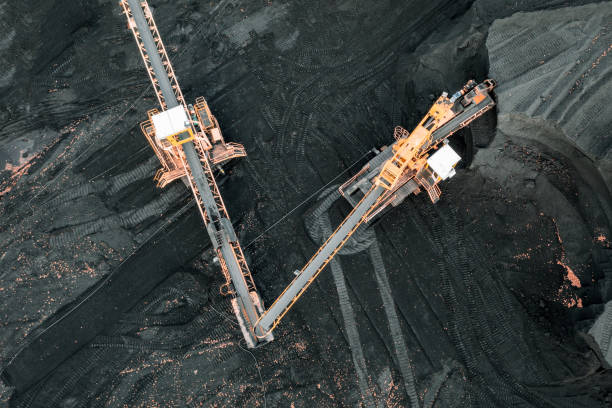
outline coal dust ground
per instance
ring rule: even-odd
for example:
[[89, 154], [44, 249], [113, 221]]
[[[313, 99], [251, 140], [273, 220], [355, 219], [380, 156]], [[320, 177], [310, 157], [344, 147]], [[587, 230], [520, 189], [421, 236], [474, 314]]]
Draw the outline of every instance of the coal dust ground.
[[189, 192], [180, 181], [159, 190], [153, 180], [158, 164], [138, 125], [158, 103], [117, 1], [0, 0], [0, 325], [0, 407], [338, 407], [606, 407], [612, 405], [612, 152], [611, 119], [612, 2], [553, 0], [383, 0], [245, 1], [149, 0], [186, 100], [205, 95], [227, 139], [244, 144], [249, 155], [228, 165], [219, 185], [262, 297], [268, 306], [351, 208], [334, 189], [358, 171], [371, 149], [392, 143], [394, 126], [414, 127], [441, 91], [455, 91], [469, 79], [497, 79], [497, 109], [450, 140], [463, 157], [456, 176], [442, 184], [442, 200], [433, 206], [423, 194], [412, 197], [353, 238], [275, 330], [276, 341], [254, 351], [246, 349], [227, 298], [218, 293], [223, 279]]

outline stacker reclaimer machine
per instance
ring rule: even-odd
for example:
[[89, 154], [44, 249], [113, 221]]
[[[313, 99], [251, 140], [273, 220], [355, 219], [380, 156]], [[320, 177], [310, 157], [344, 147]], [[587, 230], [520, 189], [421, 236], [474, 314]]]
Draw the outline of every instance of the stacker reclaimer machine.
[[138, 0], [121, 0], [121, 4], [156, 93], [160, 110], [154, 109], [148, 112], [148, 119], [141, 124], [141, 129], [162, 164], [155, 177], [160, 187], [180, 178], [191, 190], [225, 277], [225, 283], [221, 288], [221, 292], [232, 297], [232, 305], [248, 347], [252, 348], [273, 340], [272, 332], [284, 316], [361, 224], [370, 222], [391, 206], [397, 206], [408, 196], [425, 190], [434, 204], [440, 198], [439, 182], [453, 176], [460, 157], [448, 144], [447, 138], [496, 105], [490, 93], [496, 85], [490, 78], [479, 84], [472, 80], [450, 97], [445, 92], [439, 97], [419, 124], [410, 133], [401, 127], [396, 127], [394, 132], [395, 142], [389, 147], [380, 151], [353, 177], [340, 187], [340, 192], [354, 208], [302, 269], [295, 272], [295, 278], [269, 308], [265, 310], [215, 180], [214, 171], [233, 158], [247, 156], [244, 148], [241, 144], [225, 142], [218, 123], [204, 98], [197, 98], [194, 105], [186, 103], [147, 2]]

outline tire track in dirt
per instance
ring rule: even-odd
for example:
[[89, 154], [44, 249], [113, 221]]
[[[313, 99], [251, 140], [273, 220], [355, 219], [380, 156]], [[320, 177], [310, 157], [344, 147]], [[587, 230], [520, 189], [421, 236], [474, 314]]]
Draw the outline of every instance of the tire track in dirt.
[[186, 195], [185, 189], [181, 185], [175, 184], [163, 192], [157, 199], [147, 203], [140, 208], [108, 216], [95, 220], [67, 227], [52, 231], [49, 240], [50, 244], [56, 247], [68, 245], [84, 237], [89, 235], [122, 227], [125, 228], [132, 228], [151, 217], [158, 216], [165, 213], [178, 202], [180, 198]]
[[486, 380], [479, 371], [477, 367], [478, 356], [474, 355], [462, 338], [461, 328], [469, 328], [471, 324], [467, 315], [463, 312], [453, 285], [448, 265], [454, 265], [444, 260], [446, 256], [442, 242], [442, 237], [445, 237], [440, 219], [431, 206], [425, 199], [421, 199], [415, 207], [420, 213], [420, 218], [429, 220], [429, 231], [422, 230], [426, 235], [439, 255], [436, 261], [438, 267], [441, 272], [441, 281], [440, 285], [443, 297], [451, 313], [451, 321], [447, 323], [448, 333], [455, 346], [461, 361], [468, 370], [470, 382], [466, 384], [465, 394], [470, 407], [476, 404], [488, 404], [493, 403], [497, 406], [510, 407], [505, 395], [498, 395], [491, 390]]
[[420, 404], [418, 400], [413, 369], [408, 353], [399, 320], [396, 313], [394, 301], [384, 264], [378, 243], [375, 239], [370, 246], [368, 251], [374, 270], [380, 294], [383, 301], [384, 310], [387, 317], [398, 365], [403, 378], [405, 390], [410, 401], [410, 406], [414, 408], [418, 408]]
[[[345, 331], [353, 359], [353, 361], [363, 402], [368, 407], [376, 407], [372, 394], [372, 388], [368, 381], [369, 376], [355, 317], [354, 311], [351, 304], [346, 285], [344, 274], [338, 258], [333, 258], [330, 262], [330, 266], [334, 280], [338, 296], [339, 303], [343, 318]], [[332, 234], [331, 222], [326, 212], [319, 216], [320, 229], [323, 236], [328, 236]]]
[[[516, 397], [537, 406], [552, 407], [557, 406], [519, 383], [499, 362], [503, 360], [492, 342], [504, 337], [498, 336], [512, 336], [510, 327], [494, 330], [490, 322], [482, 311], [487, 310], [495, 314], [504, 315], [496, 299], [488, 298], [489, 302], [485, 304], [481, 290], [476, 283], [470, 264], [463, 231], [455, 208], [445, 212], [435, 205], [431, 212], [434, 240], [442, 251], [444, 263], [442, 270], [454, 269], [460, 278], [465, 295], [463, 297], [467, 302], [465, 310], [456, 301], [455, 290], [449, 275], [444, 285], [445, 291], [452, 304], [456, 304], [453, 314], [453, 329], [450, 333], [457, 343], [457, 347], [464, 363], [469, 369], [470, 373], [481, 386], [479, 390], [483, 390], [484, 378], [478, 365], [478, 354], [484, 353], [486, 360], [493, 370], [497, 391], [495, 395], [485, 391], [484, 396], [478, 389], [476, 396], [480, 399], [485, 397], [491, 401], [497, 401], [505, 406], [517, 404]], [[479, 331], [472, 331], [467, 336], [464, 329], [477, 327]], [[444, 244], [442, 244], [441, 237], [445, 237]], [[463, 337], [467, 340], [467, 344], [463, 341]]]

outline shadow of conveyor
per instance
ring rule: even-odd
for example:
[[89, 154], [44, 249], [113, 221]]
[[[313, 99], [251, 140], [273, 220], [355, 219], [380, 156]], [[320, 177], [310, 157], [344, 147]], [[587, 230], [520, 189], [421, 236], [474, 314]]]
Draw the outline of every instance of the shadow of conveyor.
[[187, 204], [112, 272], [79, 299], [65, 307], [26, 339], [24, 347], [8, 362], [1, 375], [4, 382], [16, 390], [16, 399], [42, 380], [64, 361], [94, 339], [96, 335], [116, 322], [122, 314], [132, 308], [137, 302], [171, 274], [191, 259], [202, 253], [210, 244], [204, 229], [200, 227], [201, 222], [199, 214]]

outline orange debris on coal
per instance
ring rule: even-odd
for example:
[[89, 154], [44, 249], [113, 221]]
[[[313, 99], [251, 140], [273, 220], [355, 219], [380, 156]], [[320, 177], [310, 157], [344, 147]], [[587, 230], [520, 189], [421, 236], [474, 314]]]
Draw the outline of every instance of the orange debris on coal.
[[567, 273], [566, 278], [570, 281], [571, 285], [575, 287], [580, 288], [581, 286], [580, 280], [574, 272], [567, 264], [560, 260], [559, 261], [558, 259], [557, 264], [564, 267]]
[[557, 260], [557, 264], [563, 267], [566, 272], [563, 285], [559, 289], [558, 294], [558, 298], [566, 307], [570, 308], [576, 306], [579, 308], [583, 308], [582, 299], [571, 293], [571, 287], [580, 288], [581, 284], [580, 280], [576, 274], [567, 263], [563, 242], [555, 219], [553, 218], [552, 220], [554, 224], [557, 238], [561, 248], [561, 256], [559, 260]]

